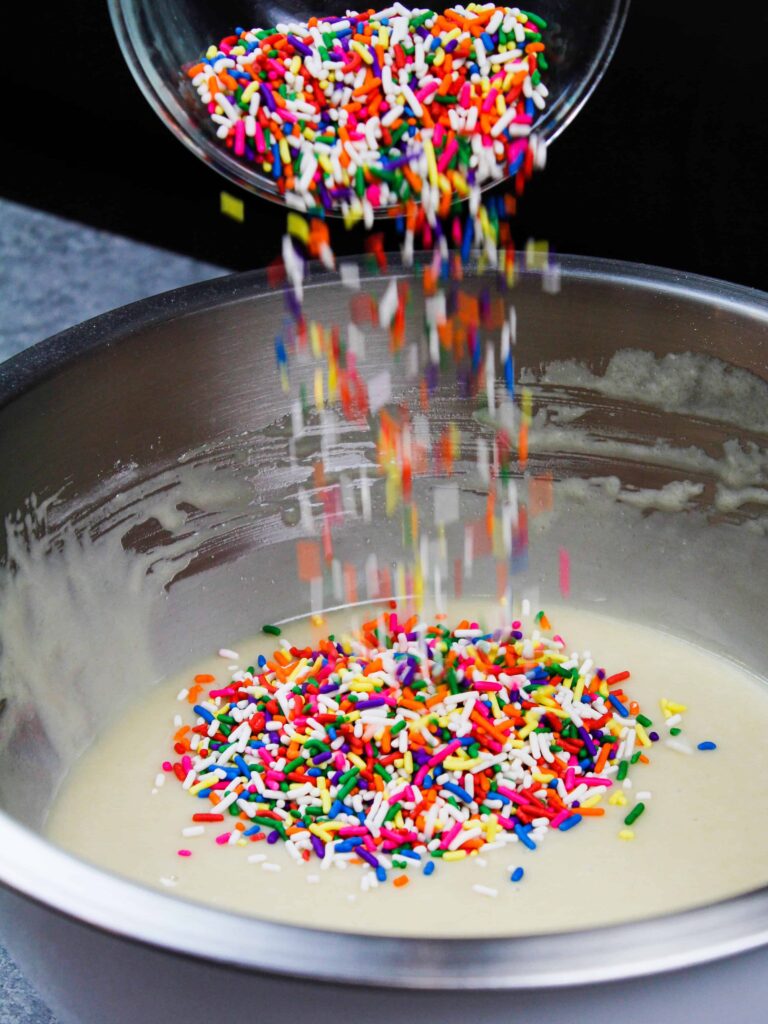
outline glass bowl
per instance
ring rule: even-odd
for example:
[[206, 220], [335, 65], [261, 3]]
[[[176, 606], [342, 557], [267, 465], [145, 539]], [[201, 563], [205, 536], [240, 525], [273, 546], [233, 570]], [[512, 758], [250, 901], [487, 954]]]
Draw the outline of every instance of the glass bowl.
[[[224, 6], [203, 0], [108, 0], [112, 21], [125, 59], [148, 102], [166, 125], [192, 152], [233, 183], [253, 193], [279, 203], [285, 202], [274, 182], [231, 154], [216, 137], [213, 125], [183, 68], [196, 62], [211, 43], [216, 43], [236, 27], [270, 26], [285, 19], [343, 12], [355, 5], [322, 2], [308, 9], [304, 4], [237, 0]], [[546, 81], [550, 92], [548, 104], [534, 124], [534, 129], [546, 143], [553, 141], [575, 117], [603, 76], [620, 37], [630, 0], [591, 0], [587, 3], [575, 3], [571, 0], [539, 0], [532, 8], [549, 22], [546, 37], [550, 67]]]

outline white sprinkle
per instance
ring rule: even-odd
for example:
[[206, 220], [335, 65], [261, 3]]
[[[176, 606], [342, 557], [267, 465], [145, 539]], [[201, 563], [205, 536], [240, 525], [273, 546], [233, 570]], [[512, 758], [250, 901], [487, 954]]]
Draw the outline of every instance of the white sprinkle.
[[235, 660], [235, 661], [239, 660], [239, 654], [233, 650], [225, 648], [218, 649], [218, 656], [225, 659], [231, 661]]
[[248, 863], [259, 864], [263, 864], [267, 859], [267, 855], [260, 853], [255, 853], [248, 856], [247, 859]]
[[203, 825], [197, 825], [193, 826], [189, 826], [182, 829], [181, 834], [186, 837], [194, 837], [202, 835], [205, 833], [205, 829]]
[[267, 862], [263, 862], [262, 865], [262, 869], [268, 871], [275, 872], [279, 872], [282, 870], [281, 865], [275, 863]]
[[481, 895], [493, 898], [497, 897], [499, 891], [490, 887], [478, 884], [474, 884], [472, 887], [473, 891]]

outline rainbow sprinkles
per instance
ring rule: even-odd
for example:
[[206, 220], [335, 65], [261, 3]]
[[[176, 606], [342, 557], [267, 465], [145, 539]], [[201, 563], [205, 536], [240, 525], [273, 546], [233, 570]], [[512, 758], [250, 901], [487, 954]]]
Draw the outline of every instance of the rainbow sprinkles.
[[[297, 648], [283, 638], [270, 659], [260, 655], [257, 665], [235, 671], [228, 686], [217, 685], [213, 676], [202, 675], [178, 697], [194, 702], [195, 723], [181, 726], [173, 739], [179, 760], [163, 764], [206, 809], [193, 815], [192, 830], [207, 822], [221, 825], [217, 844], [283, 843], [296, 861], [321, 860], [323, 868], [349, 860], [368, 868], [369, 884], [386, 882], [390, 871], [419, 868], [431, 875], [438, 861], [453, 862], [508, 844], [520, 844], [532, 851], [553, 831], [566, 832], [605, 812], [602, 801], [625, 806], [629, 771], [661, 737], [623, 688], [630, 672], [608, 675], [588, 658], [569, 653], [542, 611], [527, 635], [517, 619], [501, 630], [487, 631], [468, 619], [451, 629], [442, 622], [424, 623], [415, 615], [402, 620], [394, 603], [351, 637], [327, 636], [313, 647]], [[648, 794], [639, 793], [626, 814], [619, 838], [632, 839], [632, 825], [643, 814]], [[662, 709], [670, 734], [677, 733], [683, 707], [664, 700]], [[407, 874], [395, 877], [398, 887], [408, 882]], [[515, 868], [511, 880], [520, 881], [523, 869]]]
[[545, 148], [531, 132], [535, 117], [545, 108], [548, 91], [541, 74], [548, 67], [542, 33], [547, 23], [535, 14], [493, 4], [457, 6], [439, 13], [395, 4], [383, 10], [358, 12], [259, 29], [239, 29], [208, 49], [202, 59], [185, 69], [213, 121], [220, 142], [268, 178], [290, 207], [302, 211], [342, 211], [349, 223], [361, 217], [370, 228], [375, 209], [418, 204], [429, 221], [448, 216], [454, 203], [469, 198], [472, 215], [478, 212], [482, 187], [513, 176], [518, 194], [535, 167], [545, 164]]

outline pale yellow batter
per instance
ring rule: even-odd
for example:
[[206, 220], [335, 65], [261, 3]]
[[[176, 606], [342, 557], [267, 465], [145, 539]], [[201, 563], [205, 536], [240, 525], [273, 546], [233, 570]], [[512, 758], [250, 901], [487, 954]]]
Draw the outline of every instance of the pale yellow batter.
[[[663, 633], [579, 609], [547, 608], [553, 627], [564, 636], [569, 651], [589, 652], [609, 672], [631, 669], [627, 690], [654, 722], [663, 739], [650, 750], [651, 764], [632, 767], [625, 806], [613, 806], [604, 798], [605, 817], [587, 819], [570, 832], [549, 834], [534, 853], [517, 842], [458, 863], [440, 863], [429, 879], [412, 869], [410, 885], [397, 889], [390, 883], [362, 892], [362, 867], [321, 869], [319, 860], [297, 864], [280, 844], [255, 843], [245, 847], [216, 845], [213, 838], [224, 830], [221, 824], [208, 825], [202, 835], [183, 836], [194, 812], [208, 809], [205, 802], [188, 795], [172, 775], [156, 785], [161, 763], [170, 757], [175, 715], [191, 724], [191, 708], [176, 697], [197, 672], [211, 672], [223, 686], [229, 681], [231, 660], [215, 656], [161, 685], [147, 699], [115, 723], [75, 767], [55, 803], [47, 826], [50, 838], [88, 861], [183, 897], [266, 918], [339, 930], [406, 935], [491, 936], [563, 930], [635, 919], [719, 900], [768, 883], [768, 787], [762, 785], [768, 771], [768, 687], [737, 665]], [[670, 747], [659, 704], [661, 697], [687, 705], [678, 742], [692, 753]], [[222, 635], [222, 643], [235, 648], [241, 668], [275, 647], [273, 638], [261, 636], [244, 642]], [[648, 809], [633, 827], [633, 840], [618, 838], [639, 790]], [[285, 635], [299, 646], [310, 640], [313, 629], [304, 621], [287, 627]], [[351, 616], [338, 613], [326, 619], [324, 632], [344, 631]], [[701, 740], [715, 740], [718, 749], [707, 753], [695, 749]], [[498, 624], [498, 609], [485, 606], [485, 623]], [[512, 884], [509, 873], [519, 865], [526, 870], [522, 882]], [[451, 610], [450, 620], [461, 619], [461, 608]], [[178, 849], [192, 850], [192, 857], [178, 857]]]

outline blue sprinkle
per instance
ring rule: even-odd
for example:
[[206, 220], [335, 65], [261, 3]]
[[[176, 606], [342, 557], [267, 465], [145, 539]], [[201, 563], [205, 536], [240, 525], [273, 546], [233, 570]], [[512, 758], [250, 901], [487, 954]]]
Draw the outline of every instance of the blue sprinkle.
[[241, 755], [237, 754], [232, 758], [242, 774], [246, 779], [250, 779], [251, 775], [250, 769], [245, 761]]
[[514, 394], [514, 363], [511, 351], [507, 356], [505, 360], [504, 368], [505, 382], [507, 390], [510, 394]]
[[492, 52], [494, 49], [494, 44], [493, 39], [487, 32], [483, 32], [480, 37], [484, 47], [487, 52]]
[[461, 800], [466, 803], [470, 803], [473, 801], [473, 797], [463, 788], [452, 782], [446, 782], [442, 784], [442, 788], [450, 792]]
[[519, 882], [523, 878], [524, 874], [524, 869], [521, 867], [516, 867], [512, 873], [510, 880], [513, 882]]
[[261, 833], [261, 825], [254, 825], [243, 832], [243, 837], [249, 837], [253, 835]]
[[702, 741], [697, 745], [697, 749], [704, 751], [717, 749], [717, 744], [712, 741]]
[[415, 851], [411, 850], [403, 850], [399, 851], [398, 856], [402, 856], [417, 861], [421, 861], [421, 855]]
[[579, 824], [583, 819], [582, 815], [576, 814], [563, 821], [559, 827], [559, 831], [567, 831]]
[[376, 876], [379, 882], [387, 882], [387, 872], [383, 866], [379, 865], [376, 869]]
[[200, 715], [201, 718], [204, 718], [209, 725], [213, 720], [213, 716], [209, 710], [205, 708], [200, 704], [196, 704], [192, 709], [196, 715]]
[[627, 707], [617, 698], [612, 694], [608, 698], [610, 703], [612, 703], [622, 717], [629, 717], [629, 711]]
[[258, 658], [258, 666], [261, 668], [266, 666], [267, 664], [267, 658], [263, 655], [259, 655]]
[[514, 832], [517, 836], [520, 842], [530, 850], [536, 850], [537, 848], [536, 844], [530, 837], [522, 825], [516, 825], [514, 828]]
[[212, 791], [211, 787], [206, 789], [202, 790], [197, 793], [198, 798], [205, 799], [209, 797]]
[[423, 871], [424, 876], [430, 876], [434, 872], [435, 868], [435, 861], [428, 861], [424, 866]]

